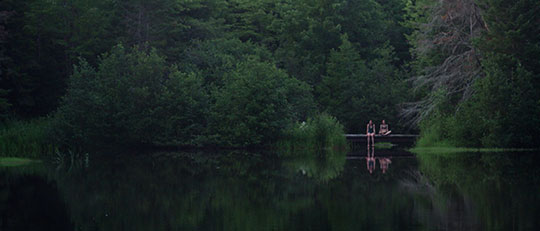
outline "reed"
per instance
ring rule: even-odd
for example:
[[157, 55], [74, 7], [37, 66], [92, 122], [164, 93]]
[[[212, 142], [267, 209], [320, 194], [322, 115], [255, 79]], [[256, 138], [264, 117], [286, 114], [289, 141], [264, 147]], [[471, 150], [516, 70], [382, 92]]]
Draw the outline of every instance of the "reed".
[[55, 153], [56, 148], [52, 143], [48, 142], [47, 129], [49, 122], [49, 118], [41, 118], [28, 121], [9, 121], [0, 126], [0, 156], [5, 157], [39, 158], [45, 156]]
[[338, 122], [336, 118], [326, 114], [322, 114], [303, 122], [294, 124], [284, 131], [284, 137], [277, 142], [277, 146], [280, 151], [286, 154], [290, 154], [304, 152], [320, 152], [326, 150], [347, 150], [347, 142], [344, 136], [344, 130], [342, 125]]

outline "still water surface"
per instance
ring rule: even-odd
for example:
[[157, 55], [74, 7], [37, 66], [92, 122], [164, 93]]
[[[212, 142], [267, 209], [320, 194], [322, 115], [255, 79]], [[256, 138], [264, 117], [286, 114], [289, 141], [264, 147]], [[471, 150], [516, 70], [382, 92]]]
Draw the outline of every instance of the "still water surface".
[[414, 155], [398, 148], [373, 150], [374, 159], [366, 159], [367, 150], [348, 154], [330, 153], [325, 157], [303, 154], [292, 157], [277, 157], [272, 153], [239, 151], [134, 153], [93, 155], [76, 158], [73, 162], [67, 157], [62, 161], [9, 168], [0, 168], [0, 230], [402, 230], [538, 230], [540, 226], [540, 170], [536, 153], [422, 153]]

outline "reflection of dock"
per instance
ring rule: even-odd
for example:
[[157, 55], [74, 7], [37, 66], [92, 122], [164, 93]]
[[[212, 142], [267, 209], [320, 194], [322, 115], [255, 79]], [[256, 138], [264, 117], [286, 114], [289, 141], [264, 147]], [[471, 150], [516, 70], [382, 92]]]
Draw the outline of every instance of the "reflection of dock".
[[[414, 156], [383, 156], [393, 159], [413, 159], [416, 157]], [[347, 156], [346, 159], [349, 160], [365, 160], [366, 158], [366, 156]], [[374, 157], [377, 158], [377, 157], [378, 156]]]
[[[404, 147], [408, 146], [412, 146], [416, 141], [418, 135], [410, 134], [391, 134], [386, 136], [376, 135], [374, 141], [375, 139], [375, 144], [383, 142], [386, 143], [390, 143], [394, 145], [398, 145]], [[344, 134], [349, 144], [350, 148], [352, 152], [360, 151], [366, 148], [367, 140], [367, 136], [364, 134]]]

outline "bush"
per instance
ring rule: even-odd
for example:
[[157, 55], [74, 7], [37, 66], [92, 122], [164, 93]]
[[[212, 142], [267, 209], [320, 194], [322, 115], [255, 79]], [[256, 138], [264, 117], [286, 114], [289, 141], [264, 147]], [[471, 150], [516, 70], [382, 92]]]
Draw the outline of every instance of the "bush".
[[346, 140], [343, 126], [338, 122], [336, 118], [325, 114], [320, 114], [313, 118], [309, 118], [306, 122], [295, 123], [284, 131], [283, 137], [277, 144], [279, 150], [288, 155], [300, 152], [315, 152], [332, 149], [346, 150], [347, 146], [347, 142]]
[[300, 120], [311, 114], [315, 109], [310, 89], [306, 84], [291, 77], [270, 63], [250, 60], [239, 64], [235, 70], [226, 77], [224, 87], [214, 91], [212, 95], [215, 101], [211, 111], [210, 126], [212, 142], [226, 146], [241, 147], [271, 144], [279, 138], [283, 129], [294, 121]]
[[264, 62], [257, 58], [249, 59], [227, 67], [229, 71], [220, 76], [214, 75], [210, 78], [219, 78], [220, 84], [213, 84], [218, 80], [208, 80], [203, 71], [181, 72], [176, 66], [167, 64], [164, 59], [154, 51], [144, 52], [137, 49], [126, 49], [119, 45], [103, 56], [97, 68], [92, 67], [84, 61], [77, 66], [70, 80], [68, 91], [54, 117], [52, 135], [60, 144], [72, 147], [114, 145], [170, 145], [191, 146], [214, 145], [233, 147], [243, 147], [270, 144], [280, 136], [282, 129], [293, 121], [304, 119], [316, 110], [310, 88], [306, 84], [291, 77], [268, 62]]
[[166, 65], [164, 58], [158, 55], [155, 50], [148, 53], [133, 49], [125, 49], [120, 44], [103, 56], [96, 70], [83, 60], [77, 66], [70, 80], [67, 93], [54, 116], [53, 133], [59, 143], [70, 146], [104, 145], [159, 144], [192, 145], [197, 143], [205, 131], [208, 103], [208, 97], [205, 91], [201, 91], [202, 79], [196, 73], [184, 73], [179, 71], [176, 66]]

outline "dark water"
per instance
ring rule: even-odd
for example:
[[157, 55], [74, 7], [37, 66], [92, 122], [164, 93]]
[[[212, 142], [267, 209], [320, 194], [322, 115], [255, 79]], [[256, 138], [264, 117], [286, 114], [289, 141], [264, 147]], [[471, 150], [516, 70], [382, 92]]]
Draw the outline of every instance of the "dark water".
[[448, 154], [421, 153], [416, 155], [395, 148], [374, 150], [375, 164], [370, 166], [366, 159], [367, 151], [345, 154], [331, 153], [326, 157], [304, 154], [286, 158], [264, 153], [233, 151], [211, 152], [169, 152], [137, 154], [133, 153], [81, 156], [72, 162], [69, 157], [49, 163], [0, 169], [0, 230], [247, 230], [538, 230], [540, 226], [540, 173], [537, 153], [470, 153]]

